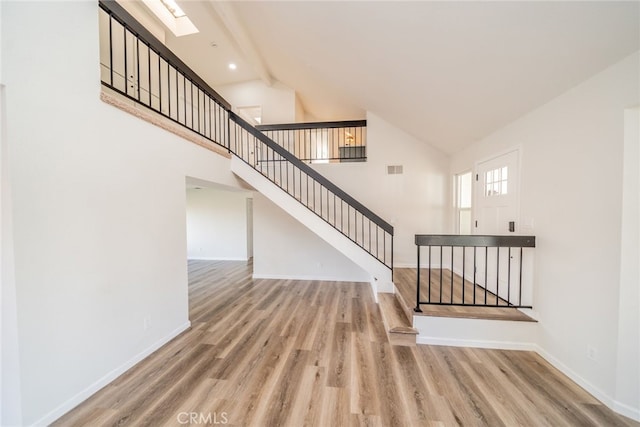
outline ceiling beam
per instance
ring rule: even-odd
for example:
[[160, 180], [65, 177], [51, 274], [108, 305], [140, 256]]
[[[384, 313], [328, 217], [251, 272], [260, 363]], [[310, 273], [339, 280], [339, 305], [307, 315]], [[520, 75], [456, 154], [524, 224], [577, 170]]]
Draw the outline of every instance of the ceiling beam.
[[231, 2], [223, 2], [210, 0], [209, 3], [214, 11], [220, 19], [227, 31], [229, 35], [238, 48], [242, 53], [249, 64], [264, 83], [268, 86], [273, 85], [273, 79], [260, 55], [246, 31], [244, 26], [238, 18], [232, 7]]

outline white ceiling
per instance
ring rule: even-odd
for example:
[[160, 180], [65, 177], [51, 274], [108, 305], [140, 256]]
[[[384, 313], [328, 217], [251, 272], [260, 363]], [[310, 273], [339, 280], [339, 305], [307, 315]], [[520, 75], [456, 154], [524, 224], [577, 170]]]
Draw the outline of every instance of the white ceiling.
[[[186, 36], [176, 37], [168, 31], [166, 45], [179, 56], [201, 77], [213, 87], [241, 81], [255, 79], [255, 73], [248, 65], [246, 59], [241, 55], [229, 36], [208, 2], [202, 1], [184, 1], [179, 3], [184, 11], [198, 29], [198, 33]], [[236, 70], [229, 70], [229, 62], [238, 65]]]
[[[272, 77], [297, 91], [307, 113], [319, 120], [363, 119], [366, 111], [371, 111], [420, 139], [452, 153], [493, 132], [632, 53], [640, 49], [640, 1], [552, 2], [487, 2], [311, 1], [235, 1], [231, 8], [245, 29]], [[208, 1], [178, 1], [199, 30], [200, 34], [176, 38], [167, 34], [167, 45], [213, 86], [258, 78], [223, 25]], [[238, 63], [238, 70], [231, 72], [227, 67], [229, 60]], [[217, 48], [209, 47], [211, 40], [219, 44]]]

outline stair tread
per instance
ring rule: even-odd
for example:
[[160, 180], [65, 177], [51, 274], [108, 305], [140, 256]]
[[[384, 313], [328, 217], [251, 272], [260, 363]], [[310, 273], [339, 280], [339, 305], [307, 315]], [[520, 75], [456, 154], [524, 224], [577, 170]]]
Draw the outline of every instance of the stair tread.
[[396, 294], [385, 293], [381, 293], [377, 295], [387, 331], [391, 333], [410, 334], [417, 334], [417, 330], [413, 328], [410, 322], [406, 317], [402, 308], [395, 295]]
[[391, 333], [408, 334], [413, 334], [417, 336], [418, 332], [415, 328], [403, 326], [395, 326], [397, 327], [393, 327], [387, 331]]

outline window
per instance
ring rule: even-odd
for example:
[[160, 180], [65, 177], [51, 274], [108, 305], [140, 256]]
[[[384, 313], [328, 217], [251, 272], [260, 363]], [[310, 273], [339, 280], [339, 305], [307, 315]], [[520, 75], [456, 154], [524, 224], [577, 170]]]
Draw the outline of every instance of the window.
[[508, 167], [503, 167], [499, 168], [485, 172], [485, 196], [489, 197], [494, 196], [504, 195], [508, 194]]
[[472, 220], [471, 216], [472, 198], [472, 172], [467, 172], [462, 174], [456, 175], [455, 187], [456, 189], [456, 206], [457, 218], [456, 218], [458, 233], [461, 234], [471, 234], [471, 226]]

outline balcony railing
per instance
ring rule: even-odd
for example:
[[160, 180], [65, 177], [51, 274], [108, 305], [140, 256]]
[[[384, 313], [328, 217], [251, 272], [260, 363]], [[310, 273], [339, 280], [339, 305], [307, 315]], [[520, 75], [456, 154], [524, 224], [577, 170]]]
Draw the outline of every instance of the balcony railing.
[[366, 120], [352, 121], [322, 122], [285, 124], [261, 125], [255, 127], [264, 134], [303, 161], [314, 163], [345, 162], [359, 162], [366, 161]]
[[[338, 187], [286, 149], [233, 113], [228, 103], [118, 4], [114, 1], [101, 0], [99, 4], [101, 81], [103, 86], [135, 102], [196, 133], [210, 142], [218, 145], [245, 162], [372, 256], [393, 271], [393, 227], [361, 203]], [[359, 145], [364, 143], [364, 122], [347, 128]], [[345, 135], [345, 127], [334, 127]]]
[[143, 105], [170, 120], [196, 133], [211, 142], [229, 148], [229, 123], [228, 112], [231, 106], [192, 70], [129, 14], [116, 1], [101, 1], [99, 18], [100, 28], [100, 51], [101, 81], [103, 85], [135, 102]]
[[[416, 312], [421, 312], [421, 304], [443, 305], [527, 308], [532, 308], [531, 276], [532, 272], [532, 250], [535, 246], [535, 236], [491, 236], [469, 235], [416, 235], [417, 257]], [[420, 250], [427, 246], [426, 271], [421, 272], [421, 264], [424, 260]]]

